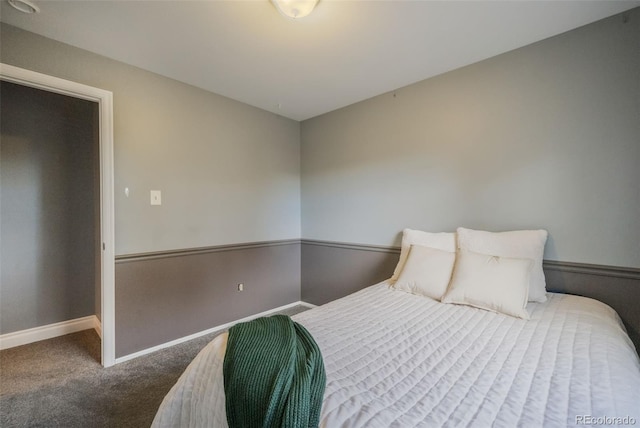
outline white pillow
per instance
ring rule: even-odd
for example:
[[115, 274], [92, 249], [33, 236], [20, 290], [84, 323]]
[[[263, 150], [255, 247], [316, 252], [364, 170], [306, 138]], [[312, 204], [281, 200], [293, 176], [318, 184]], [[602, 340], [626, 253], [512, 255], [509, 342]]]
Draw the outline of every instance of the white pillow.
[[458, 248], [478, 253], [489, 254], [502, 257], [531, 259], [533, 263], [528, 295], [528, 300], [535, 302], [546, 302], [546, 284], [542, 264], [544, 249], [548, 234], [546, 230], [526, 230], [501, 232], [497, 233], [473, 230], [460, 227], [457, 230]]
[[408, 257], [395, 285], [396, 289], [419, 295], [427, 296], [433, 299], [440, 300], [447, 290], [448, 285], [453, 271], [456, 253], [452, 252], [440, 250], [424, 246], [416, 245], [411, 245]]
[[411, 245], [419, 245], [437, 249], [450, 252], [456, 252], [456, 233], [433, 233], [409, 229], [404, 229], [403, 234], [400, 257], [391, 279], [391, 284], [394, 284], [397, 280], [403, 268], [408, 256]]
[[461, 250], [457, 253], [457, 257], [451, 283], [447, 292], [442, 298], [442, 302], [467, 305], [525, 319], [530, 319], [526, 309], [530, 276], [533, 263], [530, 259], [509, 258], [483, 254]]

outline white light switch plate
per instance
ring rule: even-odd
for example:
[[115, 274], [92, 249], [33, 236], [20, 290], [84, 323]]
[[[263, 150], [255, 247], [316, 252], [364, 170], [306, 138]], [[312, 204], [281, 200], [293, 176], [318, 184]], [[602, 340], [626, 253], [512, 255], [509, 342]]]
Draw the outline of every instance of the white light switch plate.
[[151, 205], [160, 205], [162, 204], [161, 199], [161, 191], [157, 190], [151, 190], [150, 193], [150, 201]]

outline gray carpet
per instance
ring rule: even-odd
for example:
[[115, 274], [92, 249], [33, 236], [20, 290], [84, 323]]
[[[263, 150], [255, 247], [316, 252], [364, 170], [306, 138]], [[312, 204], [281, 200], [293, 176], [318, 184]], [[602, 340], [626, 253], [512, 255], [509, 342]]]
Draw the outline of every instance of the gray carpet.
[[[4, 428], [13, 427], [112, 427], [116, 428], [133, 427], [149, 427], [163, 398], [198, 352], [219, 333], [215, 333], [105, 369], [99, 364], [100, 354], [100, 339], [92, 329], [6, 350], [0, 351], [0, 426]], [[300, 306], [279, 313], [290, 315], [304, 311], [307, 307]]]

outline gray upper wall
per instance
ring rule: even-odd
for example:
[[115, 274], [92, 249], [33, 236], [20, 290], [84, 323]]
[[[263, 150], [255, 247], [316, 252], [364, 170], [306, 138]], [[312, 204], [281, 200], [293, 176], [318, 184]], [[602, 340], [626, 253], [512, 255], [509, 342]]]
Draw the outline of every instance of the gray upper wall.
[[[235, 243], [300, 238], [300, 123], [224, 97], [28, 32], [3, 24], [1, 30], [0, 60], [5, 63], [111, 91], [114, 95], [115, 242], [117, 255]], [[150, 206], [150, 190], [162, 190], [162, 206]], [[127, 187], [131, 190], [128, 199], [123, 191]]]
[[432, 231], [452, 231], [459, 226], [497, 231], [526, 228], [544, 228], [550, 232], [545, 259], [640, 268], [640, 22], [640, 9], [633, 9], [625, 24], [619, 15], [460, 69], [453, 71], [303, 122], [301, 128], [302, 184], [302, 237], [312, 239], [383, 245], [400, 245], [401, 230], [406, 227]]
[[[551, 233], [545, 257], [552, 260], [639, 267], [640, 161], [640, 50], [636, 49], [640, 31], [640, 11], [632, 10], [627, 23], [616, 16], [464, 68], [450, 72], [298, 124], [292, 121], [223, 97], [148, 72], [2, 24], [0, 61], [114, 91], [115, 121], [116, 253], [123, 254], [295, 237], [397, 246], [404, 226], [429, 230], [454, 230], [457, 225], [494, 230], [543, 227]], [[149, 207], [148, 190], [163, 190], [163, 206]], [[124, 187], [130, 187], [130, 198], [124, 197]]]

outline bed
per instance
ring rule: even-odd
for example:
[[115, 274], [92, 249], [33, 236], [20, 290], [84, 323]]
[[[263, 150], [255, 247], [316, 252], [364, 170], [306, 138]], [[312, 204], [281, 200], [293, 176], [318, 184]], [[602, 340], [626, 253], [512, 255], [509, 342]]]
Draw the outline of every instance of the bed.
[[[545, 303], [529, 302], [526, 306], [530, 320], [462, 305], [445, 304], [433, 299], [397, 290], [385, 281], [325, 305], [294, 316], [314, 337], [322, 352], [327, 376], [320, 427], [437, 427], [441, 426], [556, 427], [591, 425], [640, 425], [640, 360], [616, 312], [605, 304], [585, 297], [547, 293]], [[165, 398], [153, 423], [154, 427], [227, 427], [222, 369], [227, 335], [221, 334], [201, 351]]]
[[[586, 297], [547, 293], [542, 263], [547, 234], [543, 229], [500, 232], [496, 233], [458, 227], [455, 233], [433, 233], [405, 228], [398, 264], [391, 279], [292, 318], [310, 332], [320, 348], [326, 372], [326, 384], [320, 419], [321, 427], [557, 427], [591, 425], [634, 425], [640, 423], [640, 360], [617, 314], [608, 305]], [[205, 347], [166, 396], [154, 420], [154, 427], [226, 427], [223, 363], [228, 337], [225, 333]]]

